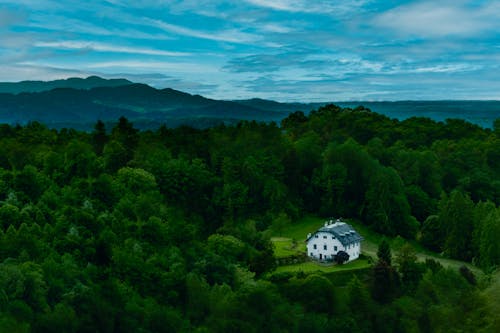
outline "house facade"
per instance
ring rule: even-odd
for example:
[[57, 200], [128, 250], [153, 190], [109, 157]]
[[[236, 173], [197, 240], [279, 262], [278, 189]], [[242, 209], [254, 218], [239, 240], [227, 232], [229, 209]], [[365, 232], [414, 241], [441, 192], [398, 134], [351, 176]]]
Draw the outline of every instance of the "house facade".
[[315, 232], [308, 235], [306, 240], [307, 244], [307, 255], [315, 260], [326, 261], [330, 261], [335, 259], [335, 255], [340, 251], [346, 252], [349, 256], [348, 262], [354, 260], [359, 257], [361, 250], [361, 241], [364, 239], [356, 232], [352, 226], [337, 219], [336, 221], [330, 220], [326, 222], [324, 226], [319, 229]]

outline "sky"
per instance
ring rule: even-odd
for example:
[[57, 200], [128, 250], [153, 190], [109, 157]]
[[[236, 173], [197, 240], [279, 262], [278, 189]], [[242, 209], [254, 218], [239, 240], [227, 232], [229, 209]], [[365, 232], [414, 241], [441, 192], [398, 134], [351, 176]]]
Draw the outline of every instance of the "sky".
[[413, 1], [255, 0], [222, 1], [214, 0], [145, 0], [137, 1], [115, 0], [0, 0], [0, 81], [45, 80], [96, 75], [108, 78], [124, 78], [162, 88], [168, 87], [217, 99], [267, 98], [282, 101], [322, 102], [326, 101], [433, 100], [465, 99], [484, 100], [500, 100], [500, 1], [465, 1], [461, 0]]

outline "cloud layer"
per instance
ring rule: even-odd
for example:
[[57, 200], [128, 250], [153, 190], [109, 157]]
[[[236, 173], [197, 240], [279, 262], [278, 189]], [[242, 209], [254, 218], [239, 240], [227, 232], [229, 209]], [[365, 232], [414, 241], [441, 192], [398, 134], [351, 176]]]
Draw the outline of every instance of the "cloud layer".
[[120, 76], [159, 87], [170, 87], [215, 98], [233, 99], [258, 97], [289, 101], [394, 100], [421, 99], [500, 99], [500, 80], [495, 78], [500, 62], [500, 3], [484, 1], [391, 1], [359, 0], [337, 1], [276, 0], [272, 1], [256, 0], [231, 1], [213, 0], [146, 0], [142, 1], [112, 0], [95, 1], [3, 0], [0, 6], [0, 81], [17, 81], [29, 79], [49, 79], [96, 74], [111, 78]]

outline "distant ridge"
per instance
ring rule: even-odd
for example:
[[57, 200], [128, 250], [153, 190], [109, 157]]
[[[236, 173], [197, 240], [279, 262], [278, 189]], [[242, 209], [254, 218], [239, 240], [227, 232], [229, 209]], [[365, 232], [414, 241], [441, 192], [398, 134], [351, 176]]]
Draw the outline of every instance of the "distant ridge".
[[86, 78], [72, 78], [50, 81], [32, 81], [10, 82], [0, 82], [0, 93], [5, 93], [18, 94], [24, 92], [40, 92], [47, 91], [58, 88], [87, 89], [91, 89], [97, 87], [115, 87], [133, 84], [131, 81], [124, 79], [106, 79], [96, 76], [90, 76]]
[[271, 100], [267, 100], [258, 98], [252, 98], [254, 99], [238, 100], [234, 100], [234, 102], [245, 105], [257, 108], [264, 110], [269, 110], [285, 112], [295, 111], [299, 110], [304, 112], [308, 112], [312, 110], [316, 109], [329, 103], [301, 103], [297, 102], [289, 103], [284, 103]]
[[[107, 80], [97, 77], [90, 77], [85, 79], [70, 79], [45, 82], [35, 81], [20, 82], [16, 88], [16, 93], [0, 93], [0, 123], [17, 124], [24, 124], [30, 121], [38, 121], [55, 128], [68, 127], [83, 129], [90, 129], [98, 119], [108, 122], [116, 121], [120, 116], [124, 116], [143, 128], [158, 127], [161, 123], [171, 127], [182, 125], [189, 125], [197, 127], [207, 127], [224, 123], [234, 123], [241, 120], [278, 121], [287, 116], [288, 112], [270, 111], [230, 101], [213, 100], [197, 95], [193, 95], [170, 88], [162, 89], [156, 89], [145, 84], [133, 83], [125, 79]], [[34, 92], [28, 90], [37, 88], [46, 90]]]
[[[244, 100], [215, 100], [169, 88], [157, 89], [145, 84], [135, 83], [125, 79], [105, 79], [95, 76], [84, 78], [73, 78], [51, 81], [26, 81], [15, 83], [0, 83], [0, 123], [17, 124], [24, 124], [30, 121], [40, 121], [53, 128], [69, 127], [83, 129], [91, 129], [97, 120], [114, 122], [121, 116], [127, 117], [140, 128], [156, 128], [162, 124], [172, 127], [183, 125], [204, 128], [220, 124], [234, 124], [241, 120], [272, 121], [279, 122], [292, 112], [299, 111], [307, 113], [329, 103], [285, 103], [256, 98]], [[342, 107], [353, 109], [360, 105], [378, 113], [401, 120], [413, 117], [425, 117], [438, 121], [454, 118], [462, 119], [486, 128], [492, 128], [494, 119], [500, 118], [500, 101], [419, 101], [367, 102], [332, 102]]]

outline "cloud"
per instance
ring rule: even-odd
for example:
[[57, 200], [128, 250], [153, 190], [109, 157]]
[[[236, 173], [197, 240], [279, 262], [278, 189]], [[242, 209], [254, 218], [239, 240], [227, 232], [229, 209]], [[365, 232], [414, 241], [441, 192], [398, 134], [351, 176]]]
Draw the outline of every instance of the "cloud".
[[300, 53], [288, 52], [290, 53], [266, 54], [256, 54], [232, 59], [224, 66], [224, 70], [241, 73], [250, 72], [264, 72], [264, 73], [277, 71], [285, 67], [295, 66], [304, 59], [304, 55]]
[[106, 78], [126, 78], [133, 82], [143, 82], [160, 89], [167, 87], [191, 93], [204, 93], [211, 92], [217, 89], [219, 85], [186, 80], [174, 76], [157, 73], [130, 73], [125, 72], [121, 73], [106, 74], [100, 73], [99, 75]]
[[500, 3], [496, 1], [447, 0], [439, 1], [426, 0], [377, 2], [372, 0], [355, 1], [307, 0], [248, 0], [238, 1], [216, 0], [146, 0], [142, 1], [116, 0], [65, 1], [47, 0], [0, 0], [0, 64], [0, 81], [18, 75], [18, 79], [43, 78], [49, 79], [69, 75], [98, 75], [109, 76], [119, 74], [160, 87], [167, 86], [220, 98], [252, 97], [275, 98], [282, 100], [329, 100], [371, 98], [406, 99], [463, 96], [469, 91], [470, 98], [493, 95], [500, 90], [500, 82], [494, 77], [500, 68], [500, 37]]
[[372, 21], [375, 26], [387, 29], [397, 35], [416, 36], [427, 38], [434, 38], [450, 36], [469, 37], [485, 34], [496, 34], [500, 27], [498, 16], [500, 13], [500, 6], [496, 4], [471, 5], [471, 3], [460, 1], [435, 1], [429, 2], [418, 2], [400, 6], [380, 14]]
[[481, 68], [481, 66], [466, 64], [447, 64], [443, 65], [434, 65], [428, 66], [430, 65], [415, 68], [406, 72], [410, 73], [412, 72], [417, 73], [452, 73], [468, 71], [473, 71], [477, 70]]
[[275, 0], [271, 1], [267, 0], [243, 0], [252, 5], [273, 10], [295, 13], [333, 14], [341, 16], [348, 14], [352, 14], [361, 11], [363, 7], [367, 2], [362, 0], [340, 1], [318, 0], [314, 1], [304, 0]]
[[71, 68], [66, 68], [49, 66], [25, 64], [15, 64], [17, 65], [9, 64], [0, 64], [0, 70], [2, 81], [15, 82], [28, 79], [31, 80], [53, 80], [71, 77], [85, 77], [96, 74]]
[[121, 46], [101, 43], [82, 41], [58, 41], [56, 42], [38, 42], [33, 46], [41, 48], [50, 48], [62, 50], [85, 50], [101, 52], [126, 53], [133, 54], [138, 54], [162, 56], [176, 57], [189, 56], [191, 53], [168, 51], [154, 49], [135, 47]]
[[85, 64], [85, 66], [91, 69], [104, 70], [111, 70], [115, 71], [120, 70], [132, 70], [141, 73], [146, 71], [155, 70], [160, 72], [194, 74], [212, 74], [218, 72], [218, 67], [213, 65], [206, 65], [194, 62], [177, 62], [155, 61], [124, 60], [123, 60], [118, 60], [114, 61], [90, 62]]
[[297, 12], [304, 11], [303, 2], [301, 1], [278, 0], [271, 1], [263, 0], [245, 0], [249, 3], [261, 7], [277, 10], [284, 11]]
[[160, 33], [148, 33], [129, 26], [117, 28], [118, 27], [109, 27], [78, 19], [73, 19], [58, 15], [47, 15], [43, 14], [31, 18], [31, 27], [50, 31], [53, 33], [69, 33], [69, 32], [81, 35], [106, 36], [117, 37], [121, 37], [129, 39], [162, 40], [167, 40], [172, 38]]
[[223, 31], [207, 31], [191, 29], [185, 27], [164, 22], [160, 20], [146, 19], [144, 21], [151, 25], [161, 29], [165, 31], [179, 35], [215, 41], [226, 42], [240, 44], [253, 43], [259, 40], [261, 38], [253, 34], [246, 33], [236, 29], [232, 29]]
[[387, 65], [382, 62], [365, 59], [355, 54], [341, 52], [337, 53], [322, 52], [314, 49], [298, 49], [296, 50], [273, 54], [256, 54], [232, 59], [222, 68], [227, 71], [239, 73], [252, 73], [252, 72], [285, 74], [291, 72], [297, 76], [299, 72], [303, 76], [303, 80], [323, 74], [342, 78], [354, 73], [370, 73], [383, 71]]

